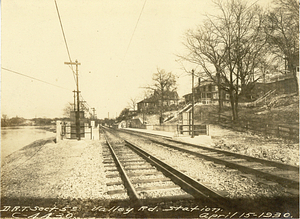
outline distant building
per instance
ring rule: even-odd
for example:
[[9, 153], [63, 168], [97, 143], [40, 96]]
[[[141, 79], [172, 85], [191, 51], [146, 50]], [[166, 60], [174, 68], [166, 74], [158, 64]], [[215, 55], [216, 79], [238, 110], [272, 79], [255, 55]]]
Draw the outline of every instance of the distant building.
[[262, 96], [269, 91], [273, 91], [273, 90], [277, 91], [274, 93], [278, 94], [282, 94], [293, 93], [297, 92], [297, 88], [296, 83], [294, 76], [290, 73], [291, 74], [280, 74], [274, 75], [266, 80], [265, 79], [265, 83], [261, 82], [257, 82], [251, 92], [251, 97], [252, 95], [254, 100]]
[[[246, 102], [255, 100], [263, 95], [269, 91], [276, 90], [275, 94], [292, 93], [297, 92], [297, 88], [294, 76], [291, 74], [275, 74], [275, 73], [270, 76], [264, 80], [262, 79], [257, 81], [247, 95], [247, 100]], [[217, 105], [219, 100], [219, 96], [218, 87], [212, 80], [208, 80], [202, 81], [198, 80], [198, 84], [194, 89], [194, 99], [195, 103], [197, 103]], [[225, 105], [229, 103], [230, 98], [228, 93], [221, 89], [221, 99]], [[185, 104], [192, 103], [192, 93], [188, 93], [182, 97], [184, 97]], [[241, 98], [239, 102], [243, 102]]]
[[158, 106], [158, 103], [156, 99], [152, 96], [149, 98], [147, 98], [137, 103], [137, 111], [139, 112], [143, 112], [152, 108], [156, 108], [154, 107]]
[[[198, 81], [198, 85], [194, 88], [194, 99], [195, 103], [210, 104], [218, 104], [219, 100], [219, 95], [218, 86], [211, 80], [209, 80], [201, 81], [199, 77]], [[223, 90], [221, 90], [221, 101], [222, 99], [224, 104], [229, 103], [229, 94], [228, 94]], [[189, 94], [184, 95], [185, 103], [187, 104], [192, 102], [192, 93], [187, 93]]]
[[128, 117], [129, 115], [131, 117], [136, 115], [138, 111], [137, 110], [129, 109], [128, 113]]
[[168, 92], [167, 92], [164, 97], [163, 103], [160, 102], [162, 102], [160, 97], [159, 95], [155, 93], [150, 97], [143, 100], [137, 103], [137, 111], [140, 112], [149, 112], [149, 113], [153, 112], [158, 109], [158, 107], [162, 105], [165, 106], [177, 106], [179, 101], [179, 97], [177, 92], [176, 91], [170, 92], [172, 91]]

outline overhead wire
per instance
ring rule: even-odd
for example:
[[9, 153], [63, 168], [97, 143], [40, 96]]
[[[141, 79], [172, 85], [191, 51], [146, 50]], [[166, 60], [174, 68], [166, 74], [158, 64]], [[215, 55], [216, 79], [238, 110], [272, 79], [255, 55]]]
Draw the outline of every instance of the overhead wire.
[[[69, 50], [66, 38], [64, 31], [64, 30], [61, 18], [58, 7], [56, 0], [54, 0], [56, 8], [56, 9], [58, 16], [60, 24], [60, 25], [62, 32], [64, 40], [64, 41], [66, 48], [70, 63], [71, 62], [72, 62], [71, 56]], [[75, 73], [75, 72], [72, 65], [69, 65], [69, 66], [71, 69], [73, 73], [73, 77], [76, 84]]]
[[80, 94], [82, 100], [82, 104], [85, 105], [86, 103], [87, 107], [85, 106], [88, 110], [90, 114], [90, 109], [92, 108], [83, 97], [81, 93]]
[[80, 94], [80, 95], [82, 99], [82, 101], [86, 101], [85, 102], [88, 106], [88, 107], [92, 108], [91, 107], [83, 97], [81, 93]]
[[129, 49], [134, 35], [136, 30], [142, 14], [147, 1], [148, 0], [144, 0], [144, 3], [139, 15], [138, 19], [135, 26], [132, 34], [128, 45], [124, 56], [122, 61], [122, 65], [126, 57], [127, 53]]
[[57, 85], [56, 85], [42, 80], [31, 76], [29, 76], [25, 74], [18, 72], [2, 67], [0, 68], [9, 72], [17, 74], [31, 79], [45, 83], [49, 85], [51, 85], [62, 89], [69, 90], [69, 91], [71, 90]]
[[[146, 4], [147, 0], [144, 0], [144, 3], [141, 10], [137, 21], [132, 34], [129, 42], [124, 55], [121, 66], [122, 66], [127, 54], [131, 44], [136, 30], [142, 14]], [[71, 57], [68, 46], [66, 38], [64, 31], [62, 22], [58, 7], [56, 0], [54, 0], [58, 16], [62, 32], [64, 40], [68, 55], [70, 62], [72, 62]], [[71, 70], [72, 68], [73, 76], [76, 84], [75, 73], [75, 72], [72, 65], [70, 66]], [[82, 98], [83, 100], [82, 94], [80, 94]]]
[[[72, 63], [72, 61], [69, 49], [67, 42], [67, 41], [64, 30], [61, 17], [59, 11], [58, 5], [56, 1], [57, 0], [54, 0], [56, 8], [56, 9], [58, 16], [60, 24], [60, 25], [62, 32], [64, 40], [64, 41], [66, 48], [70, 63], [71, 61]], [[73, 77], [75, 82], [76, 85], [77, 83], [75, 76], [76, 73], [75, 72], [72, 65], [69, 65], [69, 66], [71, 69], [73, 73]], [[81, 92], [80, 95], [82, 98], [83, 99]]]

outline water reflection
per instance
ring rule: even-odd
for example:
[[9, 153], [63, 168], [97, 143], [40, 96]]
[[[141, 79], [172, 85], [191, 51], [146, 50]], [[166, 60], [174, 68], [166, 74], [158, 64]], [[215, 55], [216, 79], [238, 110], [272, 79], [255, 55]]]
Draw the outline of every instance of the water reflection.
[[45, 138], [54, 137], [55, 133], [51, 132], [32, 126], [21, 126], [19, 127], [2, 127], [1, 130], [1, 160], [8, 155], [37, 140]]

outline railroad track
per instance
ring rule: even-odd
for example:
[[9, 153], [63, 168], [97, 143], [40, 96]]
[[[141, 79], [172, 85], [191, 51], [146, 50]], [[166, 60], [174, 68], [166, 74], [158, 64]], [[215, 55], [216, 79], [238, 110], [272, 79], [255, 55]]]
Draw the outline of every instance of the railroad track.
[[154, 156], [146, 152], [137, 146], [128, 141], [118, 138], [106, 130], [105, 132], [105, 136], [107, 144], [103, 149], [103, 154], [104, 158], [103, 162], [106, 169], [106, 176], [108, 180], [107, 186], [112, 188], [108, 192], [109, 195], [121, 194], [124, 198], [128, 194], [128, 198], [138, 205], [151, 202], [164, 201], [172, 201], [188, 199], [201, 200], [206, 203], [213, 203], [223, 207], [226, 206], [227, 199], [220, 194], [202, 185], [190, 177], [168, 165]]
[[170, 138], [161, 138], [161, 136], [156, 136], [156, 138], [154, 134], [149, 135], [144, 133], [127, 131], [125, 132], [149, 139], [152, 142], [156, 144], [161, 145], [169, 149], [180, 151], [188, 154], [191, 156], [195, 156], [214, 163], [220, 167], [229, 168], [233, 170], [237, 170], [248, 177], [251, 177], [260, 182], [269, 185], [276, 183], [280, 184], [286, 188], [288, 193], [293, 196], [299, 195], [299, 167], [294, 166], [281, 163], [253, 157], [249, 156], [216, 149], [198, 145], [177, 141]]

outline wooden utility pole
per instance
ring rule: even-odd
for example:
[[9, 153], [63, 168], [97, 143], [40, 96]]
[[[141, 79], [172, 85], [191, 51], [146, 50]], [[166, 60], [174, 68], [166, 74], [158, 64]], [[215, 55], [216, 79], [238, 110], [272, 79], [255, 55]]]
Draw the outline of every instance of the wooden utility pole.
[[77, 94], [77, 103], [76, 120], [76, 136], [79, 141], [81, 139], [80, 132], [80, 119], [79, 121], [80, 113], [80, 108], [79, 103], [80, 105], [79, 97], [79, 93], [80, 93], [79, 89], [78, 70], [78, 65], [82, 64], [80, 63], [76, 60], [75, 62], [64, 62], [64, 64], [71, 65], [76, 65], [76, 86], [77, 92], [76, 90]]
[[77, 92], [75, 90], [73, 91], [74, 95], [74, 113], [76, 110], [76, 97], [75, 94], [76, 96], [75, 92]]
[[93, 112], [93, 119], [97, 119], [95, 117], [95, 108], [91, 108]]
[[217, 80], [218, 96], [219, 96], [218, 101], [218, 106], [219, 104], [218, 111], [218, 120], [220, 123], [220, 118], [223, 104], [222, 99], [221, 84], [220, 72], [217, 72]]
[[194, 69], [192, 69], [192, 133], [191, 138], [194, 138]]

